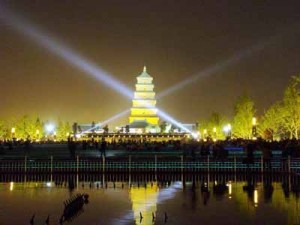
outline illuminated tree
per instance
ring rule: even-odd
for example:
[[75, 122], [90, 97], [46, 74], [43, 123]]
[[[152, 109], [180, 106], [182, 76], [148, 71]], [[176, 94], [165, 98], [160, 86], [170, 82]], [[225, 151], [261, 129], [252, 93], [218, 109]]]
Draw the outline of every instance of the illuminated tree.
[[72, 131], [72, 129], [69, 123], [70, 122], [64, 122], [60, 120], [59, 120], [56, 132], [57, 139], [60, 140], [66, 140], [68, 136]]
[[214, 112], [213, 112], [208, 119], [201, 124], [200, 123], [199, 131], [202, 133], [205, 128], [207, 131], [207, 135], [208, 135], [213, 138], [220, 139], [225, 139], [225, 133], [223, 132], [223, 128], [227, 123], [225, 118], [220, 113]]
[[258, 130], [259, 133], [262, 138], [271, 140], [281, 138], [279, 137], [283, 134], [283, 130], [282, 123], [283, 125], [282, 109], [282, 105], [280, 102], [271, 106], [265, 113], [260, 120], [260, 122]]
[[15, 121], [16, 122], [12, 122], [12, 127], [15, 127], [16, 130], [15, 137], [21, 139], [29, 139], [34, 140], [32, 139], [37, 139], [43, 136], [43, 124], [38, 117], [31, 117], [27, 115], [25, 115], [23, 116]]
[[232, 129], [232, 135], [239, 138], [250, 139], [252, 135], [252, 118], [254, 117], [256, 110], [254, 106], [254, 102], [252, 100], [249, 96], [244, 95], [239, 97], [235, 105], [234, 112], [235, 112], [233, 120]]
[[293, 77], [291, 82], [286, 89], [284, 93], [284, 96], [282, 104], [282, 108], [280, 113], [282, 117], [283, 122], [283, 126], [289, 135], [290, 138], [294, 138], [298, 139], [299, 135], [300, 123], [300, 78], [299, 76], [297, 77]]
[[8, 133], [8, 129], [4, 121], [0, 120], [0, 140], [2, 140], [6, 138], [7, 138]]

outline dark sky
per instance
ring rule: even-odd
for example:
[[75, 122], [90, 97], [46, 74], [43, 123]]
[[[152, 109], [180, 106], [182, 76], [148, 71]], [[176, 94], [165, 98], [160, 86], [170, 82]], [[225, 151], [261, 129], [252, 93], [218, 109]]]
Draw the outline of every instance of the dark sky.
[[[155, 90], [158, 93], [190, 77], [261, 43], [267, 43], [264, 48], [223, 69], [194, 81], [190, 84], [160, 99], [157, 105], [183, 122], [193, 122], [208, 115], [213, 111], [218, 111], [228, 116], [232, 115], [234, 101], [240, 94], [247, 93], [254, 98], [259, 114], [271, 104], [280, 99], [291, 76], [300, 74], [300, 18], [298, 1], [223, 1], [219, 0], [197, 1], [162, 0], [158, 1], [128, 0], [91, 1], [73, 0], [32, 0], [28, 1], [10, 0], [0, 0], [0, 7], [8, 9], [32, 23], [66, 44], [75, 51], [90, 60], [128, 86], [133, 89], [138, 75], [145, 64], [150, 75], [154, 76]], [[0, 118], [8, 118], [25, 114], [38, 114], [44, 119], [61, 119], [80, 122], [101, 121], [132, 106], [131, 101], [68, 63], [39, 45], [33, 40], [9, 26], [0, 19], [0, 68], [1, 102]], [[126, 116], [121, 122], [127, 122]]]

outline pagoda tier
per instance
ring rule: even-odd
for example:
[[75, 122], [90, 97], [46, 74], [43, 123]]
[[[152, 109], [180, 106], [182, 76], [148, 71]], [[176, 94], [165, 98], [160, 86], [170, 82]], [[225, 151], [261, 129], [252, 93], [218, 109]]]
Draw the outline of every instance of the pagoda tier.
[[131, 114], [129, 118], [129, 123], [132, 123], [136, 121], [144, 121], [148, 123], [150, 125], [158, 125], [159, 117], [158, 119], [157, 113], [155, 95], [154, 89], [154, 85], [152, 84], [153, 78], [147, 73], [146, 68], [145, 66], [144, 69], [142, 73], [137, 77], [136, 91], [134, 93], [134, 98], [132, 102]]

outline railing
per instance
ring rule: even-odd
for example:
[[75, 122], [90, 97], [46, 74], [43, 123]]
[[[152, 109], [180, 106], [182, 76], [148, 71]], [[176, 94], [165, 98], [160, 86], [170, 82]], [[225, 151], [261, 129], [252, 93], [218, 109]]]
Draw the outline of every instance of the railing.
[[36, 160], [27, 158], [15, 160], [0, 160], [0, 173], [56, 173], [77, 172], [81, 173], [96, 172], [180, 172], [244, 172], [248, 171], [257, 172], [269, 172], [292, 173], [300, 172], [300, 158], [274, 158], [269, 161], [264, 161], [262, 157], [254, 158], [251, 163], [247, 163], [244, 157], [236, 157], [224, 159], [215, 159], [209, 156], [205, 157], [197, 158], [178, 156], [155, 156], [151, 157], [139, 157], [127, 156], [129, 157], [97, 158], [89, 159], [76, 157], [75, 159], [69, 160], [71, 159], [64, 160], [51, 157], [47, 160]]

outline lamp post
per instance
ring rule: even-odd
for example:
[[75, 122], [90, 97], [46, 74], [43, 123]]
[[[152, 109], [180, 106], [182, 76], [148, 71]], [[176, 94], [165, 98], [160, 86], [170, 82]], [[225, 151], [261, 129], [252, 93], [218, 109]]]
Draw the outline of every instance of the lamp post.
[[16, 131], [15, 127], [12, 127], [11, 131], [12, 139], [16, 138], [15, 137], [15, 131]]
[[204, 129], [203, 134], [203, 139], [206, 140], [207, 136], [207, 129]]
[[231, 124], [228, 124], [224, 126], [223, 129], [224, 132], [227, 139], [230, 139], [231, 137]]
[[253, 117], [252, 120], [252, 137], [255, 141], [257, 134], [257, 121], [256, 117]]
[[47, 136], [48, 134], [50, 138], [52, 134], [54, 138], [55, 135], [56, 137], [55, 126], [55, 125], [51, 123], [47, 123], [45, 126], [45, 129], [47, 133]]
[[216, 131], [217, 133], [217, 128], [215, 126], [213, 129], [213, 138], [215, 142], [217, 138], [217, 134]]

